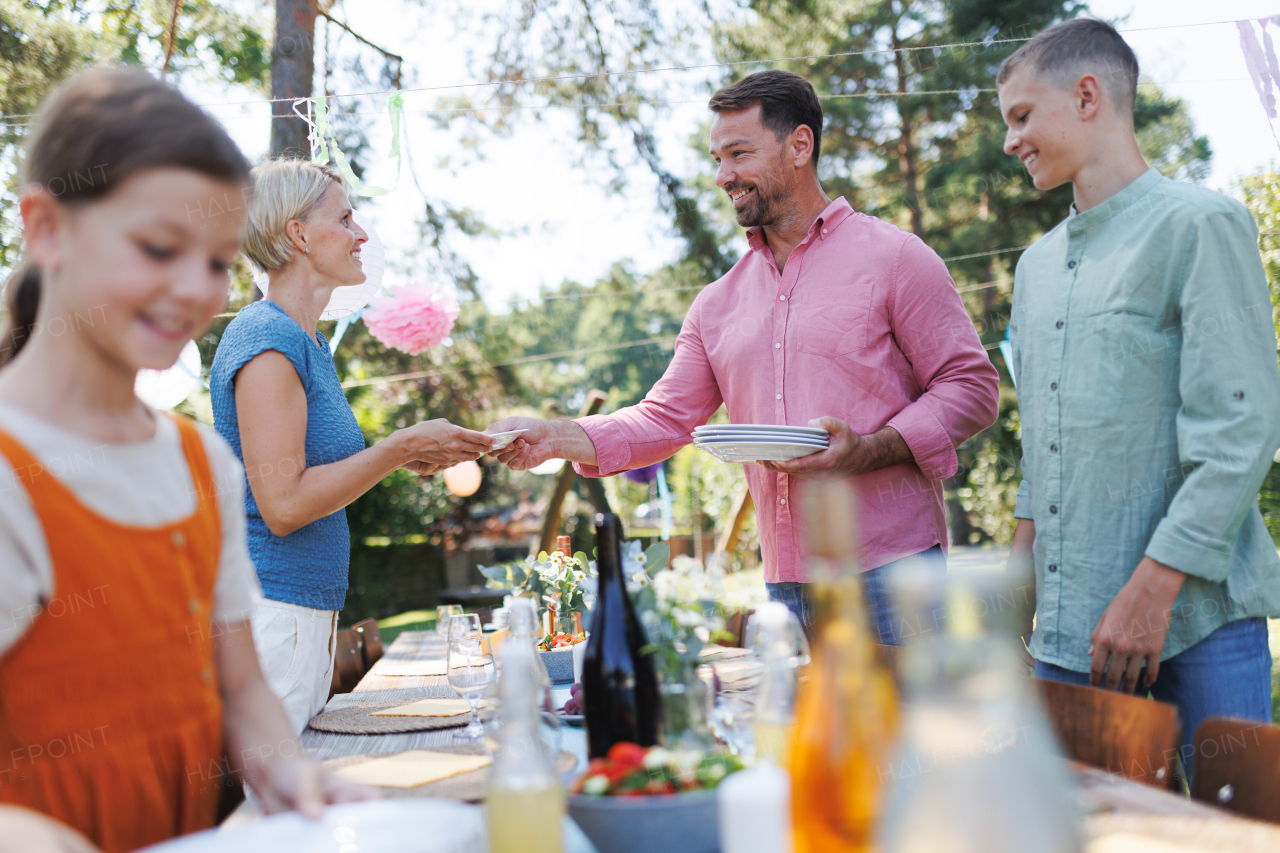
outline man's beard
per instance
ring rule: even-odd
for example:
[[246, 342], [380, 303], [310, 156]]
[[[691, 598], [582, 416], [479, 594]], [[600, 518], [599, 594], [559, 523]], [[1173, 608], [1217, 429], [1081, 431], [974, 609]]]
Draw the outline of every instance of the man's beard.
[[760, 184], [754, 184], [745, 204], [741, 207], [735, 207], [735, 216], [738, 224], [744, 227], [766, 227], [774, 225], [783, 214], [784, 206], [779, 199], [764, 191]]

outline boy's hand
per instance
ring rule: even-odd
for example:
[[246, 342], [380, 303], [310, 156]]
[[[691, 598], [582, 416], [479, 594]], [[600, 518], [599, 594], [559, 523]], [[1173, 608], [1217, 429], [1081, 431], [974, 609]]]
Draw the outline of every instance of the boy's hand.
[[1135, 693], [1140, 672], [1146, 666], [1145, 686], [1149, 687], [1158, 677], [1162, 649], [1166, 638], [1175, 600], [1187, 575], [1145, 556], [1130, 579], [1104, 612], [1092, 634], [1090, 683], [1112, 691], [1123, 682], [1123, 693]]
[[267, 814], [290, 810], [296, 810], [308, 819], [321, 818], [325, 804], [379, 799], [379, 794], [375, 789], [351, 783], [332, 775], [318, 764], [302, 756], [275, 760], [267, 775], [267, 783], [262, 790], [255, 790]]
[[1035, 660], [1029, 651], [1029, 643], [1032, 637], [1036, 603], [1033, 547], [1035, 535], [1035, 523], [1029, 519], [1019, 519], [1015, 531], [1006, 570], [1006, 579], [1010, 597], [1018, 611], [1015, 621], [1019, 642], [1019, 656], [1023, 663], [1034, 671]]
[[0, 853], [102, 853], [89, 840], [72, 828], [47, 816], [22, 807], [0, 805]]

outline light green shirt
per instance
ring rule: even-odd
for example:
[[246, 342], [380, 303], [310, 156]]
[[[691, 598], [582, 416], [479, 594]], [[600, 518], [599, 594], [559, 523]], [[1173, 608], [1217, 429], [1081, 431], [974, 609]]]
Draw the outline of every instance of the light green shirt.
[[1153, 168], [1102, 205], [1070, 216], [1023, 254], [1016, 271], [1010, 330], [1022, 428], [1023, 474], [1014, 515], [1035, 521], [1037, 623], [1030, 649], [1035, 658], [1076, 671], [1088, 671], [1091, 632], [1144, 555], [1189, 574], [1174, 607], [1162, 657], [1167, 660], [1235, 618], [1280, 614], [1280, 560], [1260, 514], [1256, 495], [1280, 441], [1280, 377], [1268, 289], [1257, 246], [1257, 227], [1245, 206], [1217, 192], [1167, 179]]

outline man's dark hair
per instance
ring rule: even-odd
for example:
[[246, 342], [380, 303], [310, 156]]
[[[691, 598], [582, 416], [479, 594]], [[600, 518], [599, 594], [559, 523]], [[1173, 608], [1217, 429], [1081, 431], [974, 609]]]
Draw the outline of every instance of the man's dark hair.
[[1024, 65], [1057, 88], [1071, 88], [1086, 73], [1096, 74], [1120, 114], [1131, 113], [1135, 105], [1139, 68], [1135, 54], [1117, 31], [1106, 22], [1085, 18], [1077, 18], [1054, 26], [1039, 33], [1003, 62], [997, 76], [997, 84], [1004, 84], [1013, 73]]
[[761, 107], [761, 124], [774, 132], [780, 141], [801, 125], [806, 125], [811, 129], [814, 140], [812, 164], [816, 172], [820, 148], [823, 119], [822, 109], [814, 88], [805, 78], [790, 72], [779, 70], [770, 70], [751, 74], [734, 84], [716, 92], [709, 101], [709, 107], [714, 113], [743, 111], [757, 105]]

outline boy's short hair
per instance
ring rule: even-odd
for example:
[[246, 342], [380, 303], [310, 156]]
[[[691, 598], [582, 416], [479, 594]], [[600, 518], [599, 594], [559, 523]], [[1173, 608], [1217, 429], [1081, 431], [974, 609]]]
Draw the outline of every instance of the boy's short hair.
[[815, 171], [820, 153], [823, 116], [821, 104], [812, 85], [802, 76], [782, 70], [770, 70], [754, 73], [731, 85], [716, 91], [708, 105], [714, 113], [743, 111], [757, 105], [761, 106], [761, 120], [763, 125], [774, 132], [779, 140], [789, 135], [800, 125], [807, 125], [813, 134], [814, 146], [811, 161]]
[[1106, 22], [1085, 18], [1078, 18], [1054, 26], [1042, 31], [1002, 62], [997, 77], [997, 85], [1005, 83], [1014, 72], [1025, 65], [1060, 88], [1072, 87], [1085, 73], [1095, 73], [1120, 114], [1132, 113], [1135, 103], [1139, 72], [1138, 62], [1134, 53], [1117, 31]]

